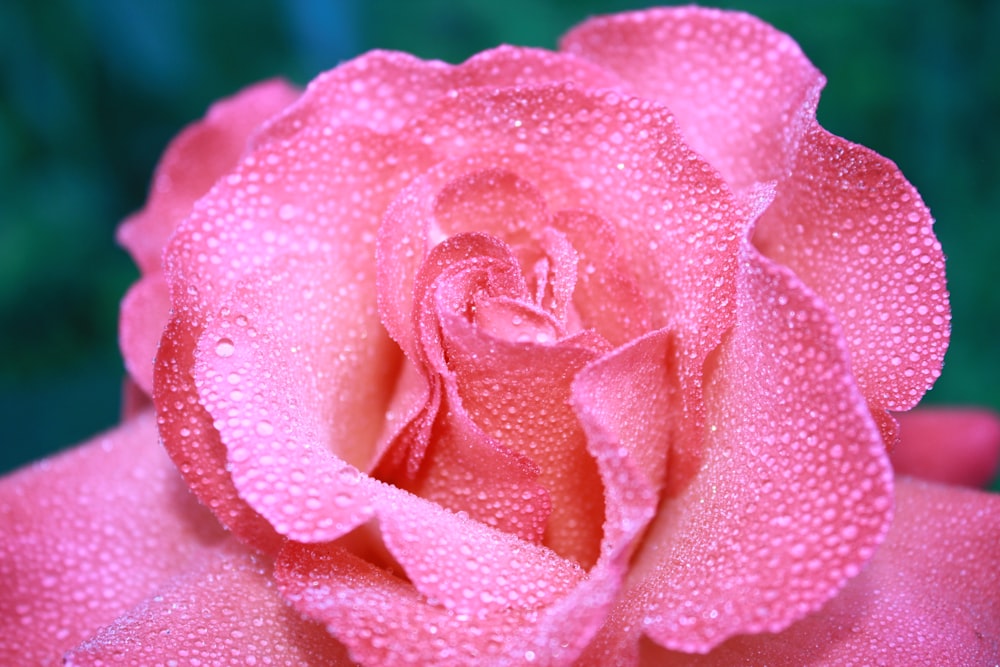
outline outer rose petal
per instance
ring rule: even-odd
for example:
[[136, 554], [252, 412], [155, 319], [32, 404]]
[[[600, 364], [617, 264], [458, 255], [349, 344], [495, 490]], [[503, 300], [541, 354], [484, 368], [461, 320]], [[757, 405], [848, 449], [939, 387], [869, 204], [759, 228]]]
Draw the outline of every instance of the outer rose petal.
[[757, 183], [780, 180], [789, 173], [798, 143], [813, 114], [824, 79], [803, 54], [793, 39], [751, 15], [694, 7], [658, 9], [594, 18], [573, 29], [560, 42], [560, 49], [586, 58], [617, 73], [631, 85], [636, 95], [662, 102], [674, 113], [689, 144], [722, 172], [734, 189], [742, 192]]
[[863, 147], [834, 136], [815, 124], [804, 140], [792, 176], [778, 186], [777, 196], [756, 227], [754, 243], [771, 259], [792, 269], [837, 314], [849, 345], [854, 376], [873, 410], [907, 410], [914, 406], [939, 375], [948, 341], [950, 314], [941, 247], [933, 233], [932, 220], [921, 199], [892, 162]]
[[327, 126], [360, 125], [382, 133], [397, 131], [410, 119], [421, 114], [438, 99], [464, 88], [521, 88], [543, 84], [573, 81], [593, 89], [616, 88], [622, 83], [615, 74], [576, 57], [543, 50], [519, 47], [502, 46], [475, 55], [461, 65], [453, 66], [437, 61], [425, 61], [405, 53], [380, 51], [372, 51], [316, 77], [298, 102], [268, 125], [268, 129], [255, 139], [259, 143], [287, 139], [304, 126], [313, 125]]
[[647, 643], [643, 664], [700, 667], [846, 667], [932, 665], [995, 665], [1000, 657], [1000, 496], [901, 478], [896, 481], [896, 507], [894, 523], [871, 563], [822, 609], [775, 635], [740, 636], [729, 640], [704, 657], [667, 653]]
[[130, 252], [144, 275], [160, 271], [162, 254], [168, 238], [175, 228], [190, 212], [195, 201], [207, 192], [218, 179], [235, 166], [246, 150], [249, 137], [266, 120], [293, 102], [300, 92], [284, 81], [273, 80], [258, 83], [212, 105], [204, 119], [188, 126], [169, 145], [159, 163], [146, 206], [139, 212], [127, 219], [118, 230], [118, 239]]
[[[259, 267], [284, 256], [327, 253], [329, 262], [327, 279], [315, 281], [322, 302], [340, 298], [332, 291], [343, 288], [352, 292], [351, 303], [375, 303], [374, 248], [375, 229], [389, 199], [428, 158], [424, 147], [382, 137], [356, 127], [333, 131], [310, 126], [289, 142], [269, 144], [246, 157], [235, 171], [221, 181], [199, 203], [172, 238], [165, 257], [174, 309], [157, 358], [153, 384], [166, 448], [197, 495], [236, 535], [271, 553], [277, 549], [281, 537], [238, 494], [227, 469], [227, 450], [220, 440], [214, 420], [201, 403], [195, 375], [195, 346], [217, 318], [239, 332], [238, 312], [224, 311], [225, 299], [241, 279], [259, 271]], [[371, 310], [339, 312], [352, 323], [345, 336], [355, 336], [363, 358], [385, 336], [370, 329]], [[280, 304], [294, 320], [294, 308], [308, 310], [309, 290], [300, 290]], [[224, 335], [214, 330], [207, 349], [215, 350]], [[355, 352], [343, 347], [337, 351], [353, 356]], [[251, 336], [248, 327], [241, 335]], [[325, 396], [336, 402], [339, 396]]]
[[180, 222], [189, 215], [196, 200], [207, 192], [216, 180], [234, 167], [247, 148], [248, 139], [261, 123], [291, 103], [298, 95], [298, 90], [284, 82], [275, 80], [259, 83], [213, 105], [202, 120], [190, 125], [171, 142], [160, 161], [146, 206], [118, 228], [118, 241], [127, 248], [144, 275], [129, 291], [121, 306], [119, 341], [126, 369], [143, 391], [152, 396], [152, 364], [159, 341], [167, 322], [170, 302], [162, 274], [161, 259], [169, 237]]
[[73, 450], [0, 479], [0, 521], [3, 527], [0, 555], [0, 661], [5, 665], [58, 664], [65, 651], [157, 590], [165, 582], [207, 556], [226, 536], [217, 523], [191, 496], [158, 443], [155, 419], [149, 412]]
[[318, 625], [303, 619], [283, 601], [272, 578], [272, 568], [265, 559], [234, 549], [213, 554], [140, 605], [68, 654], [65, 663], [68, 667], [98, 667], [109, 664], [142, 667], [167, 664], [214, 665], [298, 665], [305, 667], [348, 667], [353, 664], [345, 648]]
[[851, 376], [846, 350], [833, 317], [789, 272], [745, 248], [737, 301], [737, 323], [708, 367], [706, 386], [706, 449], [701, 470], [681, 495], [663, 502], [629, 571], [630, 584], [604, 632], [588, 654], [589, 664], [603, 664], [614, 656], [634, 656], [641, 631], [658, 644], [685, 651], [705, 652], [735, 633], [781, 629], [827, 602], [867, 562], [887, 530], [891, 501], [891, 476], [881, 439]]
[[897, 474], [912, 475], [926, 480], [979, 487], [988, 485], [996, 475], [1000, 466], [1000, 416], [988, 410], [924, 408], [908, 413], [898, 414], [901, 430], [900, 442], [889, 454]]
[[153, 387], [153, 366], [162, 333], [168, 320], [171, 304], [168, 286], [162, 274], [157, 272], [143, 276], [129, 289], [120, 306], [119, 330], [119, 343], [127, 373], [147, 395], [152, 395]]
[[[778, 182], [778, 197], [757, 228], [755, 241], [766, 255], [791, 268], [834, 309], [845, 329], [860, 387], [875, 411], [910, 409], [938, 376], [947, 339], [949, 313], [944, 285], [943, 256], [931, 230], [930, 217], [916, 193], [888, 160], [826, 133], [814, 121], [815, 106], [824, 80], [790, 37], [747, 14], [690, 7], [636, 12], [592, 19], [565, 35], [560, 47], [617, 72], [639, 95], [660, 101], [672, 110], [690, 144], [710, 161], [739, 193], [759, 183]], [[890, 443], [895, 427], [888, 416], [875, 415]]]

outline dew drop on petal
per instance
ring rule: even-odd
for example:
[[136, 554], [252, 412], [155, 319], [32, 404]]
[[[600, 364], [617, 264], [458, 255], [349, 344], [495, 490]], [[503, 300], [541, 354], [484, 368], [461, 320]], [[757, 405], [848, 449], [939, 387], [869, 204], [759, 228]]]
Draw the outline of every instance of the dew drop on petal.
[[216, 354], [221, 357], [228, 357], [233, 355], [235, 351], [235, 346], [232, 340], [228, 338], [220, 338], [217, 343], [215, 350]]

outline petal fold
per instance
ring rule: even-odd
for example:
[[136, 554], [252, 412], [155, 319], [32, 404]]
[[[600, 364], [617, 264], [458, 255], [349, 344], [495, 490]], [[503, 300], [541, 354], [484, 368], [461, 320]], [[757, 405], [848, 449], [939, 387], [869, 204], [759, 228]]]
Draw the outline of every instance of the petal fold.
[[896, 507], [893, 525], [871, 563], [822, 609], [794, 624], [781, 633], [734, 637], [704, 657], [669, 653], [646, 644], [643, 664], [700, 667], [750, 667], [764, 664], [774, 667], [865, 667], [869, 665], [992, 665], [1000, 661], [1000, 514], [1000, 496], [901, 478], [896, 483]]

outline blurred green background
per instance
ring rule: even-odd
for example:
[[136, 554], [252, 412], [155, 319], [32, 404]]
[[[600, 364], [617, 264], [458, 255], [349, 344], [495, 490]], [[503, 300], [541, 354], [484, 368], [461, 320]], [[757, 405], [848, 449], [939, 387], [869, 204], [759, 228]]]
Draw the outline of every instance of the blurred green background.
[[[246, 2], [242, 0], [8, 0], [0, 5], [0, 358], [0, 472], [88, 437], [117, 420], [122, 371], [116, 348], [117, 303], [137, 272], [112, 239], [116, 222], [141, 206], [156, 160], [169, 139], [216, 99], [261, 78], [283, 75], [298, 83], [372, 47], [389, 48], [454, 62], [501, 42], [553, 48], [560, 33], [589, 15], [642, 7], [648, 3], [607, 0], [306, 0]], [[937, 219], [937, 231], [947, 253], [954, 310], [953, 340], [943, 377], [927, 399], [937, 403], [978, 404], [1000, 409], [1000, 350], [994, 341], [1000, 318], [997, 212], [1000, 208], [1000, 12], [999, 2], [917, 2], [904, 0], [817, 2], [751, 0], [716, 4], [751, 11], [792, 35], [829, 80], [818, 114], [827, 128], [893, 158], [922, 194]]]

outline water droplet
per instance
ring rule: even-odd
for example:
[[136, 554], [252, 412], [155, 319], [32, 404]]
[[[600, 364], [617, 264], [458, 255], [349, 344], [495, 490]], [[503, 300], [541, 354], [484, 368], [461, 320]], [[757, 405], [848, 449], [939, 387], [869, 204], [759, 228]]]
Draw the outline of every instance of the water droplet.
[[228, 338], [220, 338], [217, 342], [215, 350], [217, 355], [221, 357], [228, 357], [234, 354], [235, 346], [232, 340]]

